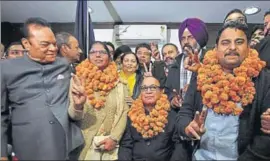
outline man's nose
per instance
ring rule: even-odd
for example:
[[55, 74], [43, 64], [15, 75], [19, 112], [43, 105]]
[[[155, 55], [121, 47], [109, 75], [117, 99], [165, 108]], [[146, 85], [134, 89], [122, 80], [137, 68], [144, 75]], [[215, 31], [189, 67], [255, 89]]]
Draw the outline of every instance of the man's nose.
[[235, 43], [231, 43], [231, 45], [229, 47], [230, 50], [235, 50], [236, 48], [236, 47]]
[[79, 51], [78, 49], [79, 54], [82, 54], [83, 53], [81, 49], [79, 47]]
[[50, 44], [49, 46], [49, 50], [52, 51], [57, 51], [58, 49], [56, 45], [54, 44]]

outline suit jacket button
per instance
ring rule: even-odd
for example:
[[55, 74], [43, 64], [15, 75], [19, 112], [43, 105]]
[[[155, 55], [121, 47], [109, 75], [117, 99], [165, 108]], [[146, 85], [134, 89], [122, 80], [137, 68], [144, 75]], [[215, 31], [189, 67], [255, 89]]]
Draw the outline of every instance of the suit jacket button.
[[150, 141], [147, 141], [146, 144], [147, 145], [149, 146], [151, 144]]
[[54, 124], [56, 122], [52, 121], [49, 121], [50, 124]]

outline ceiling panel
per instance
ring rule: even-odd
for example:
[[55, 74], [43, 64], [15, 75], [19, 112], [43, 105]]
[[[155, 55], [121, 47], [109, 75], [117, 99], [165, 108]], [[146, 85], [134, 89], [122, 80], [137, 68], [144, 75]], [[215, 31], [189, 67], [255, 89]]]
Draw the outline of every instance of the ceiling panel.
[[[74, 22], [75, 20], [76, 8], [77, 2], [75, 1], [1, 1], [1, 21], [6, 21], [19, 23], [20, 22], [24, 22], [27, 18], [32, 17], [37, 17], [35, 16], [41, 17], [45, 19], [50, 22]], [[113, 20], [103, 2], [104, 1], [90, 1], [89, 0], [88, 5], [92, 7], [94, 11], [91, 15], [92, 20], [95, 22], [113, 22]]]
[[76, 1], [55, 1], [57, 2], [49, 1], [2, 1], [1, 4], [1, 21], [18, 22], [24, 22], [27, 18], [32, 17], [41, 17], [45, 19], [50, 22], [69, 22], [74, 21], [75, 17], [76, 5]]
[[[246, 7], [254, 5], [259, 6], [262, 10], [260, 13], [252, 16], [248, 16], [248, 23], [262, 23], [264, 12], [269, 9], [270, 1], [110, 1], [121, 18], [123, 22], [174, 22], [178, 23], [189, 17], [197, 17], [208, 23], [221, 23], [224, 17], [231, 9], [236, 8], [243, 9]], [[24, 22], [28, 17], [38, 16], [42, 17], [50, 22], [74, 22], [76, 9], [76, 1], [1, 1], [1, 21], [20, 22]], [[100, 1], [88, 1], [88, 4], [94, 11], [91, 16], [93, 22], [113, 22], [112, 17], [105, 6], [103, 1], [99, 0]]]
[[208, 23], [221, 23], [227, 13], [231, 10], [235, 8], [243, 9], [249, 6], [259, 6], [262, 10], [260, 13], [252, 16], [248, 16], [248, 23], [261, 23], [263, 18], [264, 12], [269, 9], [270, 3], [269, 1], [111, 1], [122, 19], [123, 22], [180, 22], [189, 17], [197, 17]]

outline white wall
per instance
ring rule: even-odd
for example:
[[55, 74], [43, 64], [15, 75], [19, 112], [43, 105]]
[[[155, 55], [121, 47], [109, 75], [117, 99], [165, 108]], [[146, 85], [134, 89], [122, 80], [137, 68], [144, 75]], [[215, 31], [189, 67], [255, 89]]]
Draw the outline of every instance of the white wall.
[[[112, 42], [113, 38], [113, 29], [94, 29], [95, 39], [98, 41], [108, 41]], [[172, 30], [168, 30], [168, 34], [169, 38], [168, 42], [173, 43], [178, 46], [179, 50], [181, 51], [181, 50], [178, 38], [178, 30], [176, 29], [170, 29]]]

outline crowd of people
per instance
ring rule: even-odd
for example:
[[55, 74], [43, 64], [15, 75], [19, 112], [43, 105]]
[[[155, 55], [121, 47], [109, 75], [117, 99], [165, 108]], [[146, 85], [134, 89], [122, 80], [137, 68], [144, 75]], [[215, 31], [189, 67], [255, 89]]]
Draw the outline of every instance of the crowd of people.
[[160, 51], [156, 43], [150, 42], [138, 44], [134, 53], [128, 45], [123, 45], [116, 48], [111, 42], [95, 41], [90, 47], [87, 59], [80, 61], [82, 52], [77, 38], [68, 32], [53, 33], [49, 23], [41, 18], [30, 18], [24, 23], [23, 32], [24, 36], [20, 42], [13, 42], [6, 48], [1, 44], [1, 154], [1, 159], [6, 160], [12, 157], [21, 160], [126, 160], [171, 161], [212, 160], [236, 160], [241, 161], [270, 160], [270, 73], [269, 69], [270, 61], [270, 11], [264, 14], [264, 25], [254, 27], [252, 33], [248, 33], [247, 17], [239, 9], [234, 9], [227, 14], [217, 35], [215, 48], [205, 51], [209, 37], [206, 24], [198, 18], [187, 18], [180, 24], [178, 32], [179, 42], [182, 48], [181, 53], [176, 44], [170, 43], [165, 44]]

